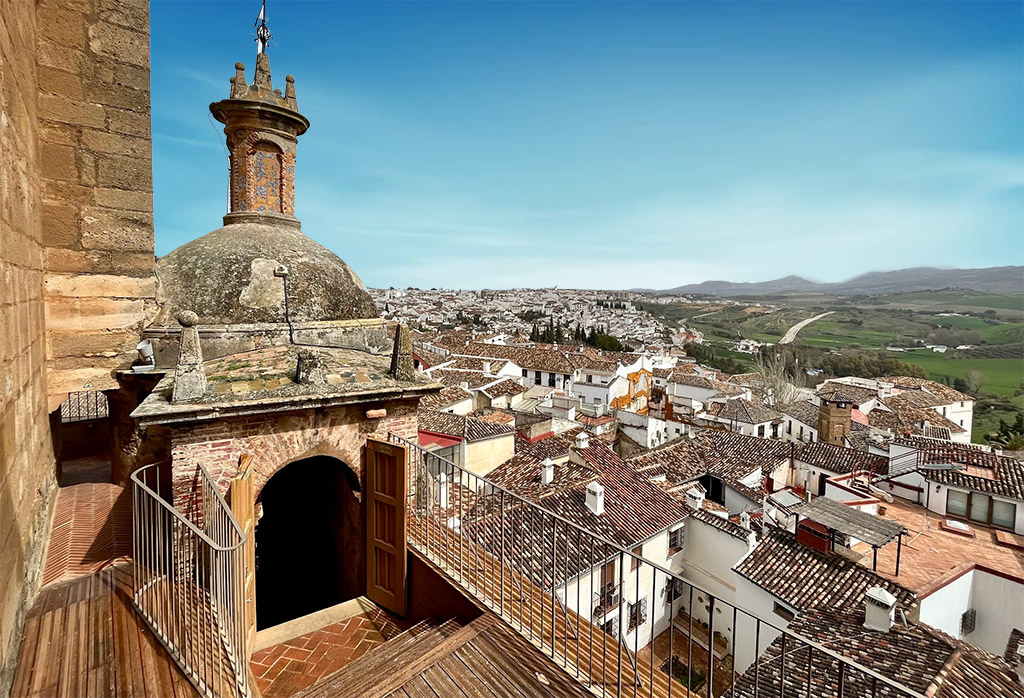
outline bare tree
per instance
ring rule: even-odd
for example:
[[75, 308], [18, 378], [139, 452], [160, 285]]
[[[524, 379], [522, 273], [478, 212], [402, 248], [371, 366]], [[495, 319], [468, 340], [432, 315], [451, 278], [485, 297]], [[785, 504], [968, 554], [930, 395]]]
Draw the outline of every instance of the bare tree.
[[760, 375], [759, 381], [765, 394], [766, 403], [776, 407], [794, 402], [801, 397], [801, 389], [805, 383], [803, 375], [800, 371], [795, 369], [795, 375], [791, 375], [787, 367], [787, 363], [782, 351], [763, 351], [757, 354], [756, 365], [757, 371]]

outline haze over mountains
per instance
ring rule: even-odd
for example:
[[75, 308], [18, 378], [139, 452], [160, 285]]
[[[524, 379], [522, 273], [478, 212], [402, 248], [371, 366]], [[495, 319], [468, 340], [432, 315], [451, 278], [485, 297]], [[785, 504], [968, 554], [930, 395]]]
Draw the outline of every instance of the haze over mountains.
[[788, 292], [816, 292], [837, 295], [880, 294], [956, 288], [1003, 293], [1024, 293], [1024, 265], [972, 269], [942, 269], [930, 267], [921, 267], [890, 271], [865, 273], [842, 282], [830, 283], [819, 283], [794, 275], [764, 282], [744, 283], [715, 280], [681, 286], [659, 292], [676, 294], [741, 295], [767, 295]]

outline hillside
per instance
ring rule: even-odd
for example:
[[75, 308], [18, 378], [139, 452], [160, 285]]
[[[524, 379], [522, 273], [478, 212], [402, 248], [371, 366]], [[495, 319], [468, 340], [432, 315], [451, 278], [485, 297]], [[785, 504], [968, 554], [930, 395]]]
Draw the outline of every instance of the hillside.
[[891, 271], [865, 273], [842, 282], [832, 283], [818, 283], [793, 275], [765, 282], [743, 283], [715, 280], [681, 286], [660, 292], [671, 294], [695, 294], [733, 296], [750, 296], [776, 294], [791, 291], [811, 291], [836, 295], [848, 295], [895, 293], [952, 288], [960, 288], [991, 292], [1018, 293], [1024, 292], [1024, 266], [1007, 266], [977, 269], [945, 269], [922, 267]]

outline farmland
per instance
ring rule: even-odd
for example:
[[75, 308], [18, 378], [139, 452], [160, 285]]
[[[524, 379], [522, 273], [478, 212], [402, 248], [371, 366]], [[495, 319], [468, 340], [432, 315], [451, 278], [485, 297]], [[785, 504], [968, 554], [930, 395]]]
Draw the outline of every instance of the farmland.
[[[999, 418], [1011, 418], [1015, 410], [1024, 410], [1024, 296], [954, 290], [867, 297], [839, 298], [818, 294], [725, 300], [709, 298], [688, 304], [648, 305], [644, 307], [672, 327], [686, 326], [704, 333], [705, 339], [719, 354], [752, 363], [753, 357], [730, 351], [740, 338], [776, 344], [793, 324], [830, 310], [832, 314], [802, 328], [792, 345], [807, 351], [810, 363], [830, 352], [853, 350], [879, 352], [923, 369], [931, 379], [946, 382], [964, 378], [969, 371], [977, 371], [986, 376], [976, 411], [975, 441], [996, 426]], [[924, 345], [946, 345], [946, 352], [936, 352]]]

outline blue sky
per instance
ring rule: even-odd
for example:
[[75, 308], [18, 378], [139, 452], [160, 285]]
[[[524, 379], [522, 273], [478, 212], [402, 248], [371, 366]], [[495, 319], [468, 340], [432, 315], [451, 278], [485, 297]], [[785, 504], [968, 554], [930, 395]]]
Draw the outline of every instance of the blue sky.
[[[1012, 1], [714, 2], [268, 2], [268, 22], [277, 43], [268, 50], [276, 86], [294, 73], [300, 109], [313, 124], [299, 142], [296, 207], [304, 232], [342, 256], [369, 286], [663, 288], [710, 279], [757, 281], [793, 274], [833, 282], [867, 271], [918, 266], [970, 267], [1024, 263], [1024, 4]], [[253, 26], [259, 2], [152, 2], [152, 90], [157, 254], [162, 254], [219, 226], [225, 207], [226, 159], [207, 105], [226, 96], [236, 60], [254, 66]]]

